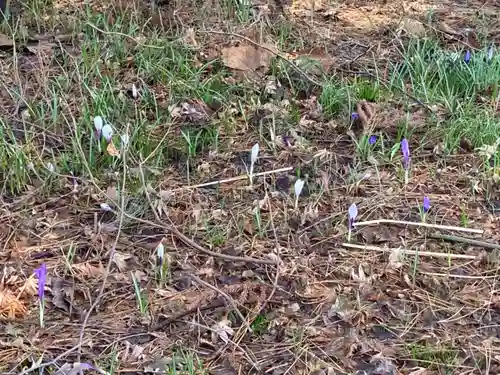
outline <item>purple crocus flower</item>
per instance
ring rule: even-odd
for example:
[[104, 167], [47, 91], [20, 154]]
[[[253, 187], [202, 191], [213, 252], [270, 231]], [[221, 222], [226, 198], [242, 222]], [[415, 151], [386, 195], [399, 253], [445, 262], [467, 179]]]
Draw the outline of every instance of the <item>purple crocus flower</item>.
[[471, 54], [470, 50], [467, 50], [464, 57], [464, 61], [466, 64], [470, 64], [469, 63], [471, 59]]
[[79, 370], [93, 370], [95, 369], [91, 364], [87, 363], [80, 363], [78, 367], [79, 367]]
[[45, 263], [42, 263], [40, 267], [36, 269], [35, 270], [35, 275], [38, 280], [38, 297], [41, 302], [44, 300], [44, 292], [46, 281], [47, 275], [47, 271]]
[[409, 144], [406, 138], [402, 138], [404, 139], [401, 142], [401, 148], [403, 156], [403, 165], [405, 169], [408, 169], [409, 166], [410, 154]]
[[352, 230], [354, 225], [353, 225], [358, 213], [357, 207], [355, 203], [352, 203], [348, 210], [348, 221], [349, 230]]
[[430, 199], [426, 196], [424, 196], [423, 201], [423, 212], [426, 213], [429, 211], [430, 207]]
[[375, 135], [373, 135], [369, 137], [368, 143], [371, 145], [375, 144], [377, 140], [377, 136]]
[[358, 119], [359, 118], [359, 114], [357, 112], [353, 112], [352, 114], [351, 112], [351, 120], [354, 121]]

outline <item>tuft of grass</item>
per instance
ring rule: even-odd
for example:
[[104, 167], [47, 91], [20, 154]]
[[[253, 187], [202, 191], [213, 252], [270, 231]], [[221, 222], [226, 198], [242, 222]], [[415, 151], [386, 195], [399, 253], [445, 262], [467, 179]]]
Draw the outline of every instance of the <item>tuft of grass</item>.
[[251, 325], [252, 330], [256, 335], [260, 336], [264, 334], [268, 331], [268, 328], [270, 323], [266, 315], [260, 314], [253, 320], [253, 321]]
[[416, 343], [414, 344], [407, 344], [406, 347], [409, 355], [412, 359], [434, 368], [443, 366], [450, 369], [459, 363], [458, 360], [459, 353], [457, 349], [450, 348], [445, 346], [432, 346], [428, 344], [420, 344]]
[[498, 77], [500, 73], [500, 57], [496, 54], [491, 61], [487, 59], [487, 50], [472, 53], [470, 63], [464, 61], [465, 50], [449, 51], [441, 48], [437, 41], [427, 39], [423, 40], [412, 40], [408, 45], [403, 47], [401, 53], [403, 61], [393, 67], [391, 82], [404, 90], [408, 81], [414, 95], [429, 103], [441, 103], [451, 112], [460, 111], [464, 106], [480, 104], [481, 100], [496, 101], [498, 97]]
[[350, 97], [348, 87], [337, 81], [332, 78], [324, 87], [318, 100], [322, 107], [325, 115], [330, 118], [338, 116], [344, 114], [348, 111], [349, 99], [355, 99]]
[[142, 289], [139, 282], [133, 272], [131, 272], [132, 281], [133, 281], [134, 292], [136, 299], [137, 305], [141, 315], [146, 316], [148, 313], [148, 304], [149, 304], [147, 295]]
[[359, 100], [365, 100], [369, 102], [377, 102], [381, 96], [381, 91], [380, 84], [376, 81], [364, 79], [359, 79], [354, 81], [352, 89], [354, 91], [355, 97]]

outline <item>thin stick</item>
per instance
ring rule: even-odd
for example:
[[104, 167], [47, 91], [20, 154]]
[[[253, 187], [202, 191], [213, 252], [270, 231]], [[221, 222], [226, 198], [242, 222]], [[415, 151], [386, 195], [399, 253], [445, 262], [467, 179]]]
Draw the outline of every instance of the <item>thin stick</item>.
[[[248, 175], [244, 175], [238, 176], [226, 179], [214, 181], [209, 182], [195, 185], [187, 186], [180, 188], [171, 190], [170, 192], [176, 192], [181, 191], [215, 185], [232, 182], [241, 180], [248, 179]], [[272, 174], [290, 171], [295, 167], [285, 167], [283, 168], [253, 174], [253, 177], [257, 177]]]
[[478, 280], [489, 279], [498, 278], [498, 275], [480, 276], [463, 275], [451, 274], [437, 273], [427, 272], [423, 272], [419, 271], [420, 274], [422, 274], [430, 276], [443, 277], [458, 278], [467, 279]]
[[[452, 254], [432, 252], [423, 251], [407, 250], [403, 250], [402, 253], [409, 255], [429, 256], [432, 257], [452, 259], [461, 259], [474, 260], [478, 257], [469, 255], [461, 254]], [[387, 253], [391, 253], [398, 250], [393, 248], [385, 248], [374, 246], [361, 245], [348, 243], [342, 243], [341, 245], [342, 247], [359, 249], [365, 250], [382, 252]]]
[[383, 224], [396, 224], [413, 226], [417, 226], [429, 228], [447, 230], [451, 230], [470, 233], [482, 234], [485, 232], [479, 229], [467, 228], [452, 226], [440, 225], [427, 223], [403, 221], [386, 219], [379, 219], [381, 220], [376, 220], [361, 222], [355, 222], [353, 225], [357, 227], [360, 226], [365, 226]]
[[493, 249], [500, 249], [500, 245], [468, 238], [456, 236], [437, 234], [431, 234], [427, 236], [434, 239], [441, 239], [446, 241], [455, 242], [465, 243], [467, 244]]

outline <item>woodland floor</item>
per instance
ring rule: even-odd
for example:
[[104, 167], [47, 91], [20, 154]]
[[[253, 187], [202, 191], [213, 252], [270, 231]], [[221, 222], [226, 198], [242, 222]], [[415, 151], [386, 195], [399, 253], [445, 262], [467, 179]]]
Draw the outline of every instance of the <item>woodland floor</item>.
[[[0, 373], [76, 375], [80, 372], [110, 374], [368, 374], [373, 375], [500, 374], [500, 293], [498, 284], [500, 225], [500, 120], [499, 113], [500, 54], [500, 4], [496, 1], [297, 1], [279, 4], [270, 0], [166, 1], [157, 5], [135, 0], [88, 2], [31, 0], [22, 6], [13, 1], [0, 28], [0, 186], [1, 192]], [[38, 282], [33, 270], [46, 264], [44, 326], [39, 323]], [[93, 122], [97, 115], [114, 129], [111, 143], [97, 137]], [[411, 155], [406, 182], [399, 142], [408, 139]], [[261, 145], [251, 185], [248, 175], [252, 145]], [[359, 214], [348, 239], [348, 208], [355, 202]], [[294, 194], [297, 179], [306, 183], [298, 198]], [[430, 199], [430, 209], [423, 218], [423, 196]], [[163, 266], [159, 266], [158, 249], [164, 249]]]

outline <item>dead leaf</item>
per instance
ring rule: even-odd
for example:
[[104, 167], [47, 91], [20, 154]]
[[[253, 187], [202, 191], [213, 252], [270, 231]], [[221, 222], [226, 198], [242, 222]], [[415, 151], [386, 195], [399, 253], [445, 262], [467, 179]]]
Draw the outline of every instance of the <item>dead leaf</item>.
[[416, 368], [412, 370], [412, 371], [407, 374], [409, 375], [425, 375], [429, 374], [429, 373], [428, 369], [419, 367]]
[[403, 254], [400, 247], [392, 249], [392, 250], [389, 256], [389, 267], [394, 269], [398, 269], [399, 268], [403, 265], [401, 261]]
[[134, 362], [140, 359], [143, 354], [144, 350], [144, 347], [137, 345], [133, 345], [129, 342], [125, 340], [125, 345], [126, 347], [121, 355], [121, 361], [125, 363], [129, 363]]
[[52, 56], [54, 51], [53, 49], [54, 45], [46, 40], [41, 40], [36, 43], [32, 44], [33, 43], [29, 43], [25, 46], [30, 52], [36, 55], [41, 55]]
[[230, 326], [231, 322], [229, 320], [225, 319], [216, 324], [212, 327], [213, 331], [212, 332], [212, 342], [216, 343], [218, 337], [227, 344], [230, 340], [229, 336], [233, 336], [234, 335], [234, 331]]
[[275, 54], [270, 51], [274, 50], [274, 46], [267, 44], [263, 44], [263, 46], [268, 47], [270, 50], [258, 47], [247, 45], [242, 45], [224, 48], [222, 50], [222, 61], [228, 68], [244, 71], [253, 71], [263, 67], [266, 68], [269, 66], [274, 55]]
[[458, 36], [462, 35], [461, 34], [455, 30], [446, 23], [444, 22], [440, 22], [437, 28], [439, 30], [447, 34]]
[[190, 45], [194, 47], [198, 47], [198, 43], [196, 39], [196, 35], [194, 29], [192, 28], [187, 28], [185, 32], [185, 34], [183, 38], [183, 42], [188, 45]]
[[107, 147], [107, 151], [109, 155], [117, 157], [120, 157], [120, 152], [116, 147], [113, 142], [110, 142]]
[[12, 47], [14, 44], [13, 40], [11, 39], [5, 35], [4, 34], [0, 34], [0, 47]]
[[321, 49], [313, 49], [308, 51], [300, 51], [290, 54], [290, 58], [295, 61], [296, 64], [300, 67], [304, 67], [307, 59], [312, 60], [317, 62], [321, 65], [323, 72], [328, 72], [332, 65], [334, 64], [335, 60], [330, 54]]
[[131, 255], [127, 254], [119, 253], [121, 252], [116, 251], [113, 256], [113, 261], [116, 265], [120, 272], [123, 272], [127, 270], [127, 260], [131, 258]]
[[402, 24], [401, 29], [407, 33], [409, 35], [415, 38], [421, 38], [425, 36], [426, 34], [426, 29], [423, 23], [417, 20], [409, 18], [404, 18]]
[[108, 186], [106, 190], [106, 193], [107, 197], [113, 201], [117, 201], [118, 200], [118, 196], [116, 186]]
[[99, 267], [94, 266], [88, 262], [85, 263], [73, 264], [72, 269], [79, 271], [84, 278], [89, 278], [96, 279], [102, 276], [105, 272], [105, 270], [102, 264], [103, 263], [99, 263]]
[[68, 300], [68, 295], [72, 299], [74, 291], [72, 287], [66, 282], [62, 278], [54, 277], [51, 280], [52, 304], [58, 308], [68, 313], [71, 311], [71, 304]]

